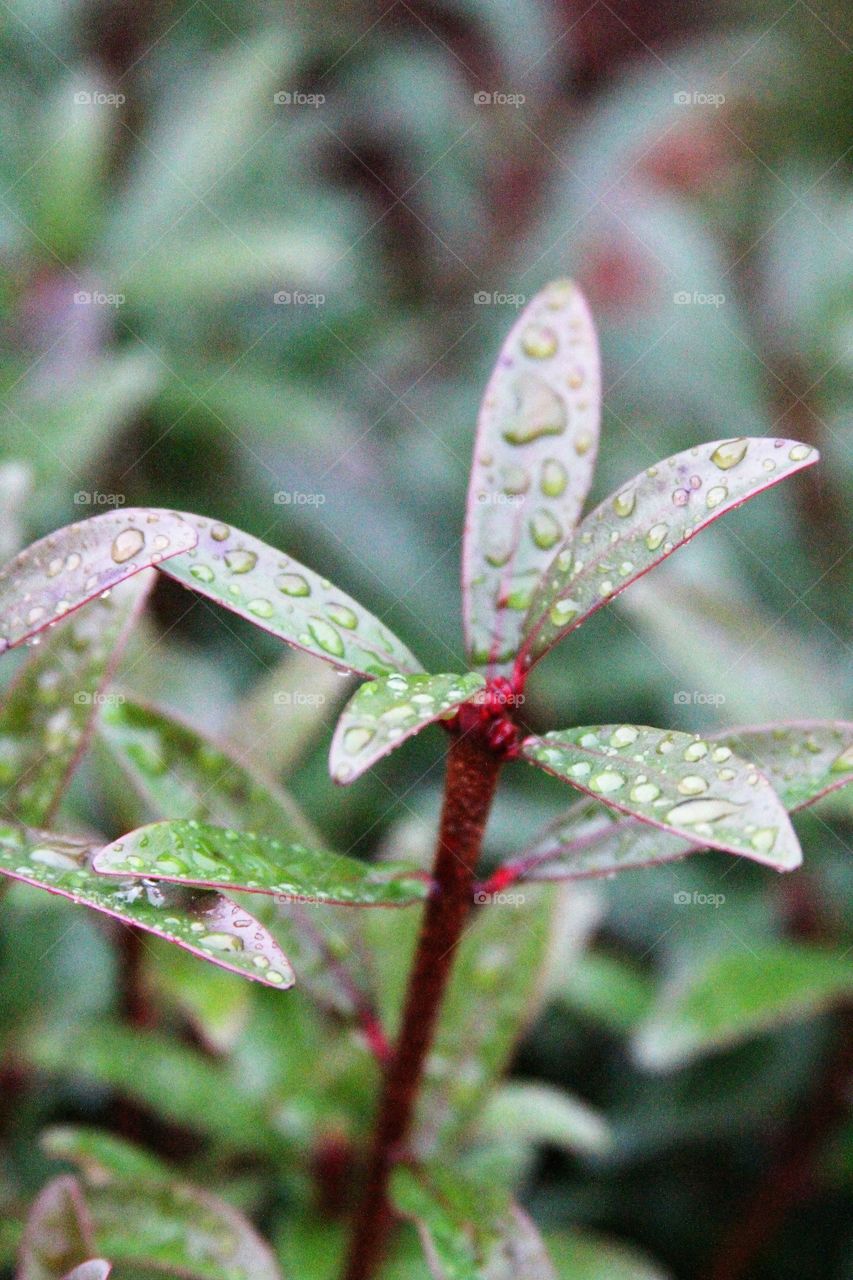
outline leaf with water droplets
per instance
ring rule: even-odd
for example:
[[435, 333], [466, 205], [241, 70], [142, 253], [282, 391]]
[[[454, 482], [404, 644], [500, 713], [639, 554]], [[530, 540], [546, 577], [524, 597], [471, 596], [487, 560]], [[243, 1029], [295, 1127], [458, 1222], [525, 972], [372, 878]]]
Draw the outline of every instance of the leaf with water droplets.
[[0, 570], [0, 652], [23, 643], [66, 614], [146, 568], [188, 551], [197, 542], [194, 528], [174, 512], [154, 509], [129, 508], [92, 517], [58, 530], [23, 550]]
[[381, 622], [350, 597], [283, 552], [235, 528], [191, 514], [182, 515], [198, 536], [196, 549], [161, 566], [164, 572], [186, 586], [236, 613], [289, 644], [313, 654], [340, 669], [368, 677], [421, 670], [421, 666], [405, 646]]
[[31, 1206], [21, 1244], [16, 1280], [58, 1280], [82, 1261], [95, 1253], [91, 1221], [79, 1182], [73, 1176], [63, 1175], [54, 1179], [43, 1188]]
[[257, 769], [248, 767], [232, 748], [221, 745], [165, 711], [143, 704], [123, 694], [120, 700], [109, 702], [103, 709], [97, 734], [143, 801], [149, 817], [195, 819], [229, 827], [243, 827], [290, 839], [309, 839], [312, 828], [291, 797], [273, 781], [262, 777]]
[[380, 759], [431, 723], [452, 715], [455, 708], [471, 700], [486, 684], [484, 677], [473, 672], [462, 675], [443, 674], [405, 676], [396, 674], [364, 684], [358, 689], [342, 712], [332, 740], [330, 758], [330, 773], [337, 783], [350, 783]]
[[64, 1280], [108, 1280], [112, 1270], [111, 1264], [103, 1259], [90, 1259], [76, 1267], [64, 1277]]
[[524, 636], [517, 664], [520, 669], [528, 668], [570, 631], [719, 516], [799, 470], [818, 461], [818, 451], [797, 441], [758, 437], [706, 443], [667, 458], [637, 476], [589, 514], [556, 554], [537, 588], [524, 625]]
[[[528, 849], [499, 869], [497, 875], [514, 880], [568, 880], [610, 875], [618, 871], [673, 861], [707, 848], [707, 844], [662, 832], [584, 798], [554, 821]], [[787, 811], [795, 813], [853, 780], [853, 722], [812, 720], [722, 731], [709, 735], [706, 740], [718, 755], [727, 749], [756, 765], [769, 780]]]
[[94, 868], [103, 875], [130, 875], [196, 886], [221, 887], [276, 896], [283, 901], [316, 902], [370, 906], [401, 906], [424, 900], [430, 890], [428, 878], [415, 869], [392, 863], [370, 864], [324, 850], [311, 849], [299, 842], [190, 821], [159, 822], [137, 829], [97, 852]]
[[610, 807], [703, 847], [718, 848], [782, 870], [793, 870], [802, 860], [800, 847], [784, 806], [766, 777], [754, 766], [735, 755], [729, 747], [685, 733], [641, 726], [614, 725], [580, 727], [526, 739], [522, 746], [523, 757]]
[[106, 598], [99, 598], [55, 626], [16, 677], [0, 708], [0, 799], [5, 813], [35, 827], [49, 823], [64, 793], [74, 767], [84, 751], [99, 707], [108, 700], [103, 690], [113, 672], [132, 627], [147, 598], [155, 576], [152, 570], [146, 570], [115, 587]]
[[472, 664], [487, 666], [491, 675], [504, 672], [517, 653], [524, 617], [538, 581], [552, 559], [553, 551], [571, 532], [579, 516], [594, 470], [600, 418], [600, 370], [596, 333], [584, 298], [572, 281], [554, 281], [534, 297], [511, 329], [487, 386], [480, 412], [469, 489], [463, 556], [463, 599], [467, 653]]
[[837, 999], [847, 999], [853, 992], [853, 964], [848, 951], [800, 945], [788, 941], [757, 943], [724, 952], [702, 962], [663, 989], [646, 1022], [637, 1031], [633, 1046], [636, 1059], [648, 1069], [665, 1070], [679, 1067], [711, 1051], [723, 1048], [787, 1023], [812, 1017]]
[[544, 1244], [533, 1223], [504, 1192], [491, 1185], [465, 1178], [443, 1167], [417, 1171], [400, 1167], [392, 1175], [390, 1191], [392, 1202], [399, 1213], [414, 1222], [420, 1236], [426, 1260], [434, 1280], [557, 1280]]
[[222, 894], [204, 891], [194, 892], [177, 886], [149, 884], [136, 880], [115, 882], [95, 873], [91, 864], [97, 847], [90, 843], [3, 822], [0, 826], [0, 873], [59, 895], [157, 935], [213, 963], [267, 985], [283, 989], [293, 985], [294, 979], [289, 963], [272, 936], [254, 917]]

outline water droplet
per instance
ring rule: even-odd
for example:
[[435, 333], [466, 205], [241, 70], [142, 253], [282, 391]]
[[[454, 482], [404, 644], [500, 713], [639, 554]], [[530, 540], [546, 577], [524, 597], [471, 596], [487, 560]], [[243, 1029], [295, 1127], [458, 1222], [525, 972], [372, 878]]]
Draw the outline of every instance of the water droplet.
[[662, 544], [666, 538], [668, 531], [668, 524], [660, 523], [655, 525], [651, 528], [646, 536], [645, 542], [647, 547], [650, 551], [656, 551]]
[[554, 626], [560, 627], [565, 625], [572, 621], [577, 615], [579, 611], [579, 606], [577, 601], [569, 598], [564, 598], [557, 601], [552, 607], [549, 612], [549, 619]]
[[672, 495], [672, 502], [678, 507], [684, 506], [689, 502], [690, 493], [688, 489], [684, 488], [677, 488]]
[[211, 537], [215, 540], [221, 542], [227, 540], [230, 535], [231, 531], [228, 525], [220, 523], [216, 523], [211, 528]]
[[209, 566], [202, 564], [198, 564], [190, 566], [190, 575], [197, 580], [203, 583], [209, 584], [214, 580], [215, 576], [213, 571]]
[[511, 463], [502, 469], [502, 485], [504, 493], [510, 496], [520, 496], [530, 488], [530, 474], [522, 467]]
[[284, 594], [295, 597], [304, 597], [310, 595], [310, 587], [307, 581], [302, 575], [293, 573], [285, 573], [277, 576], [275, 580], [276, 587]]
[[731, 750], [725, 746], [718, 746], [713, 749], [712, 754], [712, 758], [715, 763], [721, 763], [729, 759], [732, 754]]
[[639, 735], [639, 731], [636, 727], [629, 725], [621, 725], [614, 731], [609, 740], [611, 745], [618, 748], [623, 748], [635, 742]]
[[244, 549], [236, 549], [225, 554], [225, 564], [232, 573], [239, 574], [245, 574], [254, 569], [257, 562], [257, 553]]
[[238, 952], [243, 950], [243, 942], [241, 938], [232, 934], [221, 932], [204, 934], [200, 939], [200, 944], [211, 950]]
[[706, 505], [708, 509], [713, 509], [720, 505], [728, 496], [728, 489], [724, 486], [720, 485], [718, 486], [713, 486], [708, 492], [706, 496]]
[[710, 455], [712, 462], [719, 468], [723, 470], [731, 469], [743, 460], [748, 448], [748, 440], [744, 438], [737, 438], [721, 443]]
[[375, 731], [364, 727], [353, 727], [346, 730], [343, 740], [344, 747], [347, 752], [354, 755], [363, 751], [375, 737]]
[[568, 473], [563, 464], [558, 459], [546, 459], [542, 465], [540, 484], [540, 488], [543, 494], [550, 497], [559, 497], [564, 493], [568, 482]]
[[769, 827], [758, 829], [750, 838], [750, 843], [757, 852], [767, 853], [771, 851], [775, 843], [778, 832], [777, 828]]
[[613, 501], [612, 506], [616, 514], [622, 518], [625, 518], [631, 515], [635, 508], [636, 502], [636, 493], [634, 489], [627, 489], [616, 495]]
[[535, 512], [530, 521], [530, 527], [531, 535], [535, 544], [542, 549], [547, 550], [554, 546], [560, 539], [562, 535], [562, 530], [560, 525], [553, 515], [544, 508]]
[[310, 618], [308, 624], [308, 629], [316, 643], [327, 653], [333, 656], [342, 657], [344, 653], [344, 644], [340, 635], [331, 624], [320, 618]]
[[48, 578], [52, 578], [58, 575], [61, 571], [63, 567], [63, 561], [61, 557], [51, 559], [46, 570]]
[[678, 826], [693, 826], [704, 823], [712, 823], [736, 813], [740, 806], [731, 802], [712, 798], [682, 801], [667, 813], [667, 821]]
[[830, 767], [830, 772], [846, 772], [853, 769], [853, 744], [851, 744], [835, 759]]
[[74, 552], [67, 557], [65, 567], [68, 572], [73, 572], [79, 568], [81, 563], [81, 558], [79, 554]]
[[578, 456], [584, 456], [591, 449], [593, 442], [593, 438], [591, 434], [587, 432], [580, 432], [576, 437], [574, 441], [574, 447], [575, 451]]
[[649, 782], [645, 782], [634, 786], [630, 793], [630, 798], [637, 803], [650, 803], [660, 796], [660, 789], [656, 784]]
[[552, 357], [558, 349], [558, 337], [552, 328], [537, 324], [530, 324], [525, 329], [521, 338], [522, 349], [526, 355], [536, 359], [544, 359]]
[[718, 771], [718, 777], [723, 781], [732, 781], [736, 776], [736, 771], [731, 768], [723, 768]]
[[358, 616], [349, 606], [332, 603], [325, 608], [328, 615], [334, 622], [343, 627], [350, 630], [355, 630], [358, 625]]
[[689, 796], [699, 795], [705, 792], [708, 788], [708, 784], [706, 780], [698, 775], [686, 775], [681, 778], [677, 784], [677, 789], [681, 794]]
[[620, 773], [610, 770], [606, 770], [592, 778], [589, 785], [593, 789], [602, 793], [610, 793], [619, 790], [625, 783], [625, 778]]
[[119, 533], [112, 544], [111, 553], [113, 561], [118, 564], [124, 564], [141, 551], [145, 542], [144, 534], [140, 530], [133, 528], [128, 528]]
[[708, 744], [700, 740], [691, 743], [685, 750], [683, 754], [684, 760], [688, 762], [695, 762], [705, 757], [708, 752]]
[[601, 598], [605, 598], [613, 592], [614, 588], [613, 582], [609, 580], [604, 580], [599, 584], [598, 593]]
[[256, 598], [249, 601], [246, 607], [253, 615], [266, 620], [274, 615], [274, 608], [270, 601], [264, 598]]
[[544, 436], [561, 434], [566, 428], [566, 415], [564, 403], [555, 391], [536, 374], [522, 374], [513, 385], [516, 401], [515, 412], [512, 422], [503, 430], [503, 437], [509, 444], [520, 445], [530, 443]]
[[789, 459], [793, 461], [799, 461], [804, 460], [809, 457], [812, 451], [811, 447], [803, 444], [797, 444], [789, 452]]

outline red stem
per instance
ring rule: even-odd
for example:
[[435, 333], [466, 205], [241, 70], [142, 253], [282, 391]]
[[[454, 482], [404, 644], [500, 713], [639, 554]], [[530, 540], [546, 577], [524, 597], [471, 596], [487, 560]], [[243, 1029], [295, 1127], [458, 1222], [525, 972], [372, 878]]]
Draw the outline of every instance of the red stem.
[[425, 1064], [452, 969], [456, 947], [461, 937], [472, 905], [475, 870], [502, 760], [478, 734], [474, 732], [454, 738], [448, 756], [445, 795], [433, 872], [435, 890], [425, 909], [410, 975], [396, 1050], [387, 1070], [379, 1104], [363, 1202], [359, 1208], [344, 1280], [370, 1280], [382, 1259], [394, 1217], [388, 1199], [388, 1182], [395, 1164], [403, 1157], [414, 1119]]

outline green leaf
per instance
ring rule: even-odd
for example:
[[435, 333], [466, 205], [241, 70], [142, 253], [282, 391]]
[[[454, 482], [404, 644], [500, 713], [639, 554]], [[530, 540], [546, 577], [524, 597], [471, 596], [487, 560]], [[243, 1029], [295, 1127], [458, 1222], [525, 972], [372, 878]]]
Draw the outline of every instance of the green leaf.
[[103, 1259], [91, 1259], [77, 1266], [65, 1276], [64, 1280], [107, 1280], [111, 1273], [112, 1268], [110, 1263]]
[[75, 764], [86, 749], [89, 733], [100, 706], [106, 697], [102, 691], [112, 675], [132, 627], [147, 598], [155, 576], [149, 569], [113, 589], [106, 598], [97, 599], [52, 629], [17, 676], [0, 709], [0, 800], [6, 813], [22, 822], [37, 826], [50, 822], [67, 786]]
[[412, 673], [422, 668], [404, 645], [359, 604], [289, 556], [254, 537], [224, 524], [186, 513], [182, 518], [191, 524], [197, 535], [196, 549], [161, 566], [164, 572], [189, 588], [226, 607], [289, 644], [312, 653], [340, 669], [371, 678], [397, 671]]
[[642, 969], [626, 960], [602, 951], [589, 950], [581, 957], [557, 994], [562, 1004], [583, 1016], [590, 1018], [617, 1033], [624, 1033], [632, 1030], [648, 1012], [654, 996], [654, 984]]
[[467, 653], [472, 664], [488, 666], [490, 675], [505, 670], [517, 654], [525, 615], [538, 582], [552, 558], [553, 548], [566, 539], [577, 521], [592, 478], [596, 454], [600, 413], [600, 371], [596, 333], [584, 298], [572, 281], [555, 281], [534, 297], [511, 329], [486, 388], [479, 417], [469, 489], [463, 555], [463, 601]]
[[853, 722], [808, 720], [739, 728], [714, 735], [714, 740], [726, 744], [743, 758], [754, 762], [768, 778], [789, 811], [795, 811], [809, 806], [833, 791], [853, 781]]
[[640, 474], [591, 512], [557, 553], [537, 589], [524, 624], [524, 636], [517, 664], [520, 669], [529, 668], [570, 631], [719, 516], [797, 471], [818, 461], [817, 450], [795, 441], [759, 437], [709, 442], [669, 457]]
[[154, 817], [198, 819], [232, 827], [243, 827], [293, 840], [309, 837], [312, 828], [291, 797], [279, 785], [263, 777], [256, 767], [249, 769], [233, 749], [219, 744], [169, 713], [123, 696], [103, 708], [98, 734]]
[[117, 1180], [134, 1182], [163, 1180], [171, 1177], [169, 1169], [157, 1159], [140, 1148], [111, 1134], [90, 1127], [56, 1126], [42, 1133], [40, 1145], [49, 1157], [75, 1164], [86, 1181], [94, 1184]]
[[350, 783], [384, 756], [430, 724], [452, 715], [454, 708], [472, 699], [486, 684], [484, 676], [469, 673], [462, 675], [390, 675], [363, 685], [357, 690], [341, 714], [331, 743], [330, 772], [337, 783]]
[[0, 874], [59, 895], [166, 939], [213, 963], [270, 986], [285, 989], [295, 981], [289, 963], [270, 933], [252, 916], [228, 898], [217, 893], [189, 891], [175, 886], [154, 886], [126, 880], [117, 883], [100, 876], [91, 867], [97, 845], [25, 827], [1, 823], [0, 828]]
[[130, 508], [100, 515], [65, 527], [32, 544], [0, 569], [0, 651], [21, 644], [63, 616], [144, 569], [187, 551], [197, 542], [195, 530], [177, 514], [163, 510]]
[[[251, 988], [234, 975], [212, 966], [199, 966], [192, 955], [183, 950], [154, 942], [147, 950], [144, 961], [144, 978], [165, 1010], [176, 1010], [186, 1020], [200, 1040], [213, 1053], [224, 1053], [233, 1049], [246, 1024], [251, 1008]], [[299, 974], [300, 985], [304, 990], [303, 972], [296, 955], [285, 938], [281, 940], [292, 965]]]
[[349, 905], [400, 906], [423, 900], [429, 894], [429, 881], [417, 869], [389, 863], [372, 865], [323, 850], [311, 850], [301, 843], [189, 821], [153, 823], [129, 833], [96, 853], [95, 870], [105, 876], [129, 875], [208, 887], [221, 887], [273, 895], [287, 901], [340, 903]]
[[682, 1066], [705, 1054], [790, 1022], [806, 1019], [853, 993], [853, 961], [848, 951], [817, 948], [788, 942], [760, 944], [721, 953], [684, 974], [663, 991], [645, 1023], [638, 1029], [633, 1046], [636, 1059], [649, 1070], [666, 1070]]
[[558, 1280], [667, 1280], [667, 1274], [661, 1268], [632, 1247], [585, 1232], [573, 1232], [569, 1234], [550, 1234], [545, 1238]]
[[711, 743], [694, 735], [643, 726], [609, 725], [580, 727], [529, 738], [521, 745], [524, 757], [608, 806], [697, 844], [739, 854], [780, 870], [792, 870], [802, 863], [800, 847], [784, 807], [769, 782], [756, 768], [734, 755], [729, 747]]
[[59, 1280], [73, 1267], [94, 1254], [92, 1227], [80, 1184], [73, 1176], [64, 1175], [54, 1179], [43, 1188], [32, 1205], [21, 1244], [17, 1280]]
[[544, 1245], [530, 1219], [501, 1193], [483, 1185], [471, 1183], [445, 1170], [431, 1170], [427, 1178], [407, 1168], [398, 1168], [391, 1178], [391, 1199], [399, 1213], [413, 1221], [418, 1229], [431, 1274], [437, 1280], [555, 1280], [555, 1274]]
[[599, 1155], [609, 1150], [614, 1139], [605, 1119], [588, 1104], [555, 1087], [543, 1083], [513, 1080], [504, 1084], [490, 1096], [480, 1122], [480, 1135], [487, 1138], [519, 1140], [526, 1144], [548, 1144], [576, 1154]]

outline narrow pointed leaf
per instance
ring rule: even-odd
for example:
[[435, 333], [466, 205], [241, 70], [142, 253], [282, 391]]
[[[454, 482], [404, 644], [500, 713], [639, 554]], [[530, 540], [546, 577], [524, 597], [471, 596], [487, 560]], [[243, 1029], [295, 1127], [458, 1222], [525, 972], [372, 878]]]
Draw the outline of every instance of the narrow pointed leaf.
[[555, 1280], [555, 1274], [544, 1244], [530, 1219], [500, 1191], [480, 1183], [474, 1183], [443, 1170], [431, 1170], [428, 1175], [399, 1167], [391, 1179], [391, 1198], [398, 1212], [413, 1221], [419, 1233], [428, 1265], [434, 1280]]
[[415, 672], [422, 668], [407, 648], [362, 606], [287, 554], [233, 527], [190, 514], [182, 515], [197, 535], [196, 549], [161, 566], [164, 572], [184, 585], [236, 613], [289, 644], [307, 651], [340, 669], [369, 677], [389, 674], [394, 671]]
[[95, 847], [89, 843], [3, 822], [0, 826], [0, 874], [52, 892], [166, 939], [215, 964], [281, 990], [294, 984], [290, 965], [273, 938], [257, 920], [230, 899], [218, 893], [189, 891], [176, 886], [146, 886], [137, 881], [114, 882], [99, 875], [91, 867]]
[[752, 765], [735, 756], [727, 746], [715, 744], [689, 734], [642, 726], [612, 725], [575, 728], [526, 739], [521, 752], [529, 760], [608, 806], [696, 844], [738, 854], [781, 870], [791, 870], [802, 863], [800, 847], [783, 804], [766, 778]]
[[428, 725], [448, 716], [458, 706], [473, 699], [486, 682], [480, 674], [469, 673], [462, 675], [392, 675], [361, 685], [341, 714], [331, 743], [330, 772], [337, 783], [350, 783], [383, 757]]
[[[512, 880], [561, 880], [605, 876], [621, 870], [673, 861], [708, 847], [706, 843], [660, 832], [634, 819], [620, 815], [589, 799], [583, 799], [550, 825], [530, 848], [499, 870], [498, 875], [510, 873]], [[706, 740], [715, 747], [726, 747], [757, 766], [771, 782], [786, 810], [794, 813], [853, 780], [853, 723], [847, 721], [815, 721], [787, 722], [711, 734]]]
[[244, 827], [288, 839], [308, 838], [312, 828], [294, 801], [278, 784], [261, 776], [256, 768], [249, 768], [235, 752], [189, 726], [169, 712], [154, 708], [125, 695], [103, 707], [97, 734], [144, 803], [151, 817], [195, 819], [231, 827]]
[[463, 597], [466, 645], [470, 662], [488, 667], [491, 675], [505, 669], [517, 653], [524, 617], [537, 583], [552, 558], [554, 548], [569, 536], [580, 514], [594, 469], [600, 418], [600, 366], [595, 330], [584, 297], [571, 281], [556, 281], [537, 294], [515, 323], [506, 340], [485, 391], [479, 417], [469, 489], [463, 553]]
[[63, 1175], [54, 1179], [43, 1188], [31, 1207], [20, 1250], [17, 1280], [59, 1280], [70, 1269], [94, 1254], [92, 1226], [80, 1184], [73, 1176]]
[[774, 942], [727, 951], [707, 961], [664, 990], [646, 1022], [638, 1029], [634, 1042], [635, 1057], [645, 1066], [659, 1071], [681, 1066], [708, 1052], [728, 1046], [789, 1022], [815, 1015], [837, 999], [848, 999], [853, 992], [853, 961], [848, 951]]
[[103, 1259], [91, 1259], [76, 1267], [64, 1277], [64, 1280], [108, 1280], [112, 1270], [111, 1264]]
[[154, 509], [131, 508], [107, 513], [67, 526], [31, 545], [0, 569], [0, 651], [21, 644], [68, 613], [140, 571], [185, 552], [195, 545], [197, 535], [192, 526], [176, 513]]
[[400, 906], [423, 900], [429, 893], [429, 879], [417, 870], [390, 863], [372, 865], [324, 850], [310, 849], [301, 843], [189, 821], [159, 822], [135, 830], [97, 852], [94, 865], [101, 875], [130, 875], [190, 885], [227, 888], [276, 896], [284, 901], [337, 903], [349, 905]]
[[537, 590], [526, 619], [518, 666], [528, 668], [570, 631], [716, 518], [795, 472], [818, 461], [817, 450], [795, 441], [759, 437], [710, 442], [671, 456], [638, 475], [590, 513], [554, 557]]
[[162, 1181], [169, 1176], [169, 1169], [152, 1155], [138, 1147], [110, 1133], [93, 1128], [77, 1126], [58, 1126], [49, 1129], [41, 1135], [40, 1146], [50, 1158], [74, 1164], [87, 1182], [94, 1184], [116, 1180], [139, 1181]]
[[618, 1241], [607, 1239], [591, 1233], [574, 1231], [570, 1233], [548, 1234], [546, 1241], [558, 1280], [669, 1280], [669, 1273], [635, 1248]]
[[519, 1141], [526, 1145], [547, 1144], [567, 1151], [589, 1155], [603, 1154], [612, 1146], [613, 1136], [605, 1118], [588, 1104], [558, 1088], [539, 1082], [512, 1080], [493, 1092], [486, 1105], [479, 1127], [480, 1136]]
[[156, 578], [152, 570], [145, 570], [55, 626], [17, 676], [0, 709], [0, 811], [24, 823], [37, 826], [49, 823], [64, 793], [76, 762], [85, 750], [88, 737], [104, 697], [103, 690], [112, 675], [132, 627]]

